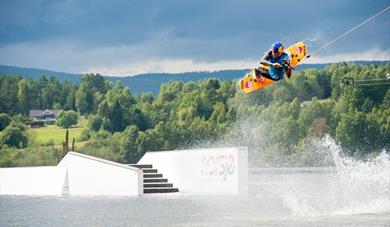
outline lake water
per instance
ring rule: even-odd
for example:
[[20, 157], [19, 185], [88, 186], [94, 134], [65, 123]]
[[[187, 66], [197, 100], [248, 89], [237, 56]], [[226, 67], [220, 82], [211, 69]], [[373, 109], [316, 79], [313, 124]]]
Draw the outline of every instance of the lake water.
[[328, 145], [333, 156], [335, 167], [323, 168], [250, 168], [249, 173], [249, 195], [231, 196], [213, 195], [190, 195], [182, 193], [145, 195], [140, 197], [82, 197], [62, 196], [54, 197], [0, 196], [0, 226], [143, 226], [219, 226], [223, 227], [238, 226], [325, 226], [329, 227], [346, 226], [366, 227], [379, 226], [390, 226], [390, 156], [384, 152], [372, 160], [364, 162], [338, 156], [340, 151], [333, 141], [329, 141]]
[[[175, 194], [163, 194], [146, 195], [139, 197], [76, 197], [66, 196], [37, 197], [19, 196], [0, 196], [0, 226], [225, 226], [328, 226], [390, 226], [390, 200], [388, 191], [381, 191], [374, 185], [361, 184], [360, 193], [358, 188], [342, 188], [347, 185], [340, 184], [340, 178], [334, 168], [292, 168], [288, 169], [251, 169], [249, 176], [249, 194], [245, 196], [222, 196]], [[366, 193], [378, 193], [369, 195]]]

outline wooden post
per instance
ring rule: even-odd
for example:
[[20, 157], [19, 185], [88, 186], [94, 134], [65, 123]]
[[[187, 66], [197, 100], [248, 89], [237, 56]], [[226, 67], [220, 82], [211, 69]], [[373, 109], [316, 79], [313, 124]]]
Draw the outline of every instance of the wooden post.
[[72, 143], [72, 147], [71, 151], [74, 151], [75, 139], [76, 138], [73, 138]]
[[69, 132], [67, 128], [65, 136], [65, 140], [66, 141], [62, 142], [62, 146], [63, 150], [62, 154], [60, 158], [61, 159], [67, 154], [69, 150], [68, 144]]
[[58, 154], [58, 162], [62, 161], [61, 160], [65, 155], [66, 145], [65, 147], [65, 142], [62, 142], [62, 147], [63, 151], [62, 149], [63, 152], [60, 154]]
[[69, 150], [69, 133], [68, 129], [66, 130], [65, 141], [66, 150], [65, 155], [66, 155]]

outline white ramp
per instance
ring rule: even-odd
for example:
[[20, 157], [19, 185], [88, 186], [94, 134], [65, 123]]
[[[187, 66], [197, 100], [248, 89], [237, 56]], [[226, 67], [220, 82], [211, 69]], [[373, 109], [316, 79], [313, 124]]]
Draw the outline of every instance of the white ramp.
[[147, 152], [137, 164], [151, 164], [162, 173], [164, 178], [166, 178], [178, 188], [180, 192], [188, 193], [211, 194], [246, 194], [248, 191], [248, 156], [246, 148], [217, 148], [213, 149], [182, 150], [174, 151]]
[[67, 168], [61, 167], [47, 166], [49, 167], [32, 167], [10, 168], [0, 168], [0, 195], [68, 195], [67, 180]]
[[143, 171], [137, 168], [106, 160], [74, 152], [68, 152], [58, 165], [60, 167], [65, 167], [68, 169], [69, 189], [69, 195], [92, 195], [115, 196], [126, 196], [143, 195]]

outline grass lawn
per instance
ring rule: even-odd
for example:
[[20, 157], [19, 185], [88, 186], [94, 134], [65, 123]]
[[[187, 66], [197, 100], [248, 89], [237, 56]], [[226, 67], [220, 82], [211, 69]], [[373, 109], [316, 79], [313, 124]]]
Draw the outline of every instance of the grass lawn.
[[[31, 135], [36, 141], [37, 142], [43, 145], [47, 144], [54, 143], [54, 145], [58, 145], [62, 144], [63, 141], [65, 141], [65, 137], [66, 129], [60, 127], [56, 125], [48, 125], [44, 127], [28, 129], [28, 131]], [[78, 125], [69, 128], [69, 143], [71, 143], [73, 137], [74, 138], [75, 138], [78, 142], [81, 135], [82, 130], [86, 127], [86, 119], [84, 118], [80, 118], [79, 121]]]

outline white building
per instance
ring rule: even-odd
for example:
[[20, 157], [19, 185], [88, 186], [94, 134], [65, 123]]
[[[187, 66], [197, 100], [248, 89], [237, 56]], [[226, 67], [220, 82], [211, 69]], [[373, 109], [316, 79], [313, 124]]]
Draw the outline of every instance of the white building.
[[[88, 196], [139, 196], [147, 193], [176, 192], [198, 194], [246, 194], [248, 189], [248, 169], [247, 150], [236, 148], [218, 148], [214, 149], [187, 150], [175, 151], [147, 152], [140, 161], [132, 166], [118, 163], [75, 152], [68, 152], [57, 166], [37, 167], [0, 168], [0, 195], [65, 195]], [[172, 188], [173, 184], [177, 188]]]

